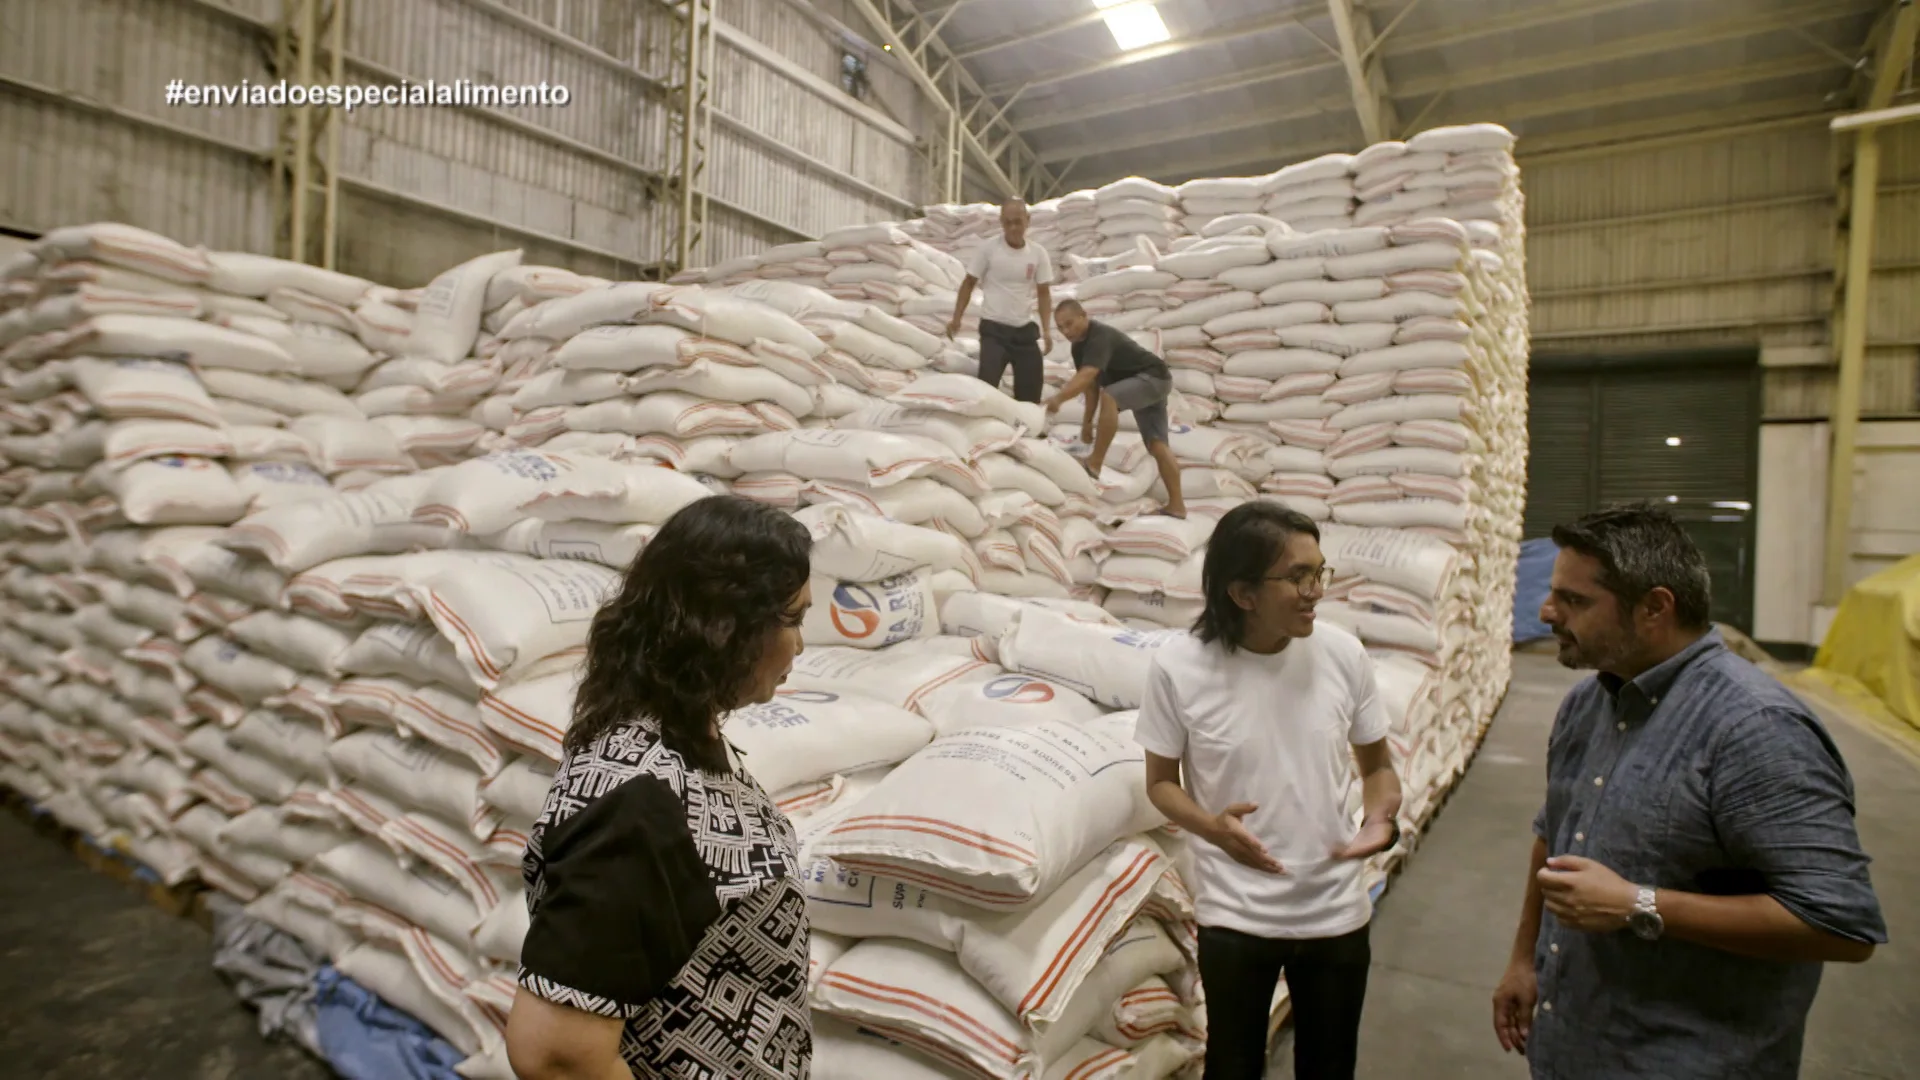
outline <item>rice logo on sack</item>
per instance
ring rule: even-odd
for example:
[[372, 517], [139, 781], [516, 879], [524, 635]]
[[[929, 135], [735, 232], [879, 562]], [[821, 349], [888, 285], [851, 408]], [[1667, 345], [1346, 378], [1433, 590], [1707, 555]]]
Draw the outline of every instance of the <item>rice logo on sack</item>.
[[992, 680], [983, 687], [983, 695], [990, 700], [1016, 705], [1036, 705], [1051, 702], [1055, 696], [1053, 688], [1046, 683], [1035, 681], [1021, 675], [1007, 675]]
[[782, 689], [776, 692], [778, 697], [808, 704], [829, 704], [840, 700], [840, 695], [831, 692], [811, 690], [795, 690]]
[[882, 622], [881, 611], [882, 605], [872, 592], [861, 586], [841, 582], [834, 590], [830, 612], [831, 623], [839, 634], [851, 640], [861, 640], [871, 636], [879, 629]]

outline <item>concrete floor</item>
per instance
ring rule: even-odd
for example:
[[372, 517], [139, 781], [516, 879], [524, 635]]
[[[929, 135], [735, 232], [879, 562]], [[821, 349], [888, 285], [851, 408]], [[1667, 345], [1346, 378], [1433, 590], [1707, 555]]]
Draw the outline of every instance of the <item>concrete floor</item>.
[[0, 1076], [10, 1080], [92, 1080], [109, 1077], [162, 1080], [325, 1080], [332, 1071], [291, 1044], [265, 1041], [256, 1032], [255, 1019], [212, 968], [210, 938], [198, 925], [155, 909], [138, 892], [88, 868], [55, 840], [40, 834], [7, 809], [0, 809], [0, 986]]
[[[259, 1039], [249, 1014], [210, 968], [210, 945], [203, 930], [151, 908], [135, 892], [85, 868], [70, 853], [7, 813], [0, 816], [0, 1077], [62, 1080], [111, 1076], [187, 1080], [319, 1080], [329, 1071], [294, 1047]], [[1375, 961], [1362, 1040], [1362, 1077], [1481, 1080], [1525, 1077], [1524, 1062], [1501, 1054], [1490, 1026], [1490, 995], [1508, 954], [1529, 841], [1528, 827], [1542, 793], [1547, 733], [1560, 698], [1578, 677], [1540, 655], [1517, 655], [1514, 684], [1477, 760], [1381, 907], [1374, 930]], [[1826, 717], [1857, 781], [1860, 826], [1894, 941], [1865, 966], [1831, 968], [1811, 1019], [1804, 1075], [1809, 1080], [1920, 1077], [1920, 859], [1911, 817], [1920, 810], [1920, 768], [1913, 758], [1840, 717]], [[1271, 1077], [1291, 1077], [1290, 1048], [1282, 1043]]]
[[[1544, 791], [1544, 761], [1548, 734], [1559, 701], [1581, 675], [1561, 669], [1549, 655], [1517, 654], [1513, 685], [1479, 755], [1405, 870], [1381, 903], [1373, 933], [1374, 960], [1361, 1041], [1361, 1077], [1484, 1080], [1527, 1077], [1524, 1061], [1502, 1053], [1491, 1029], [1491, 994], [1509, 955], [1531, 840], [1529, 827]], [[1913, 825], [1920, 808], [1920, 762], [1844, 717], [1822, 712], [1855, 778], [1858, 823], [1892, 938], [1865, 966], [1830, 965], [1810, 1020], [1802, 1076], [1807, 1080], [1896, 1080], [1920, 1076], [1920, 844]], [[1290, 1044], [1276, 1047], [1272, 1078], [1292, 1078]]]

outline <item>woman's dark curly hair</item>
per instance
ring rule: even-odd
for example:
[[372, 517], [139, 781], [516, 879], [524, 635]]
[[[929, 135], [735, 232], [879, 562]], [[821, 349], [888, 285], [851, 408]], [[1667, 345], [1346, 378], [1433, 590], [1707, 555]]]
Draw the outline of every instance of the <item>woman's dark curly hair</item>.
[[778, 631], [794, 595], [809, 582], [811, 537], [805, 526], [778, 509], [734, 496], [714, 496], [692, 503], [672, 516], [629, 567], [619, 592], [596, 613], [589, 635], [585, 670], [563, 745], [578, 752], [618, 725], [645, 717], [658, 721], [664, 743], [694, 767], [722, 774], [730, 771], [723, 740], [714, 732], [715, 719], [741, 704], [768, 635]]

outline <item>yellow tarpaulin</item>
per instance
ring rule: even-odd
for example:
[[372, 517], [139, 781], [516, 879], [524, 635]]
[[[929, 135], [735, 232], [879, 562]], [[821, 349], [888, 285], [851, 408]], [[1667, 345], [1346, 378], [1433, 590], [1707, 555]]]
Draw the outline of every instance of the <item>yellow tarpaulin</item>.
[[1845, 692], [1852, 690], [1863, 691], [1878, 699], [1889, 711], [1916, 729], [1920, 729], [1920, 555], [1913, 556], [1856, 585], [1847, 593], [1813, 664], [1822, 680]]

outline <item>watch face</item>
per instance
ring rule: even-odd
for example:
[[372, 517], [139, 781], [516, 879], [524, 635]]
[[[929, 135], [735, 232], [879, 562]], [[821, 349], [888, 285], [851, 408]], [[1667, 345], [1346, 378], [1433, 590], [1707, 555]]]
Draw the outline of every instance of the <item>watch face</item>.
[[1656, 913], [1637, 911], [1629, 915], [1629, 927], [1637, 936], [1650, 941], [1657, 939], [1663, 930], [1663, 921]]

